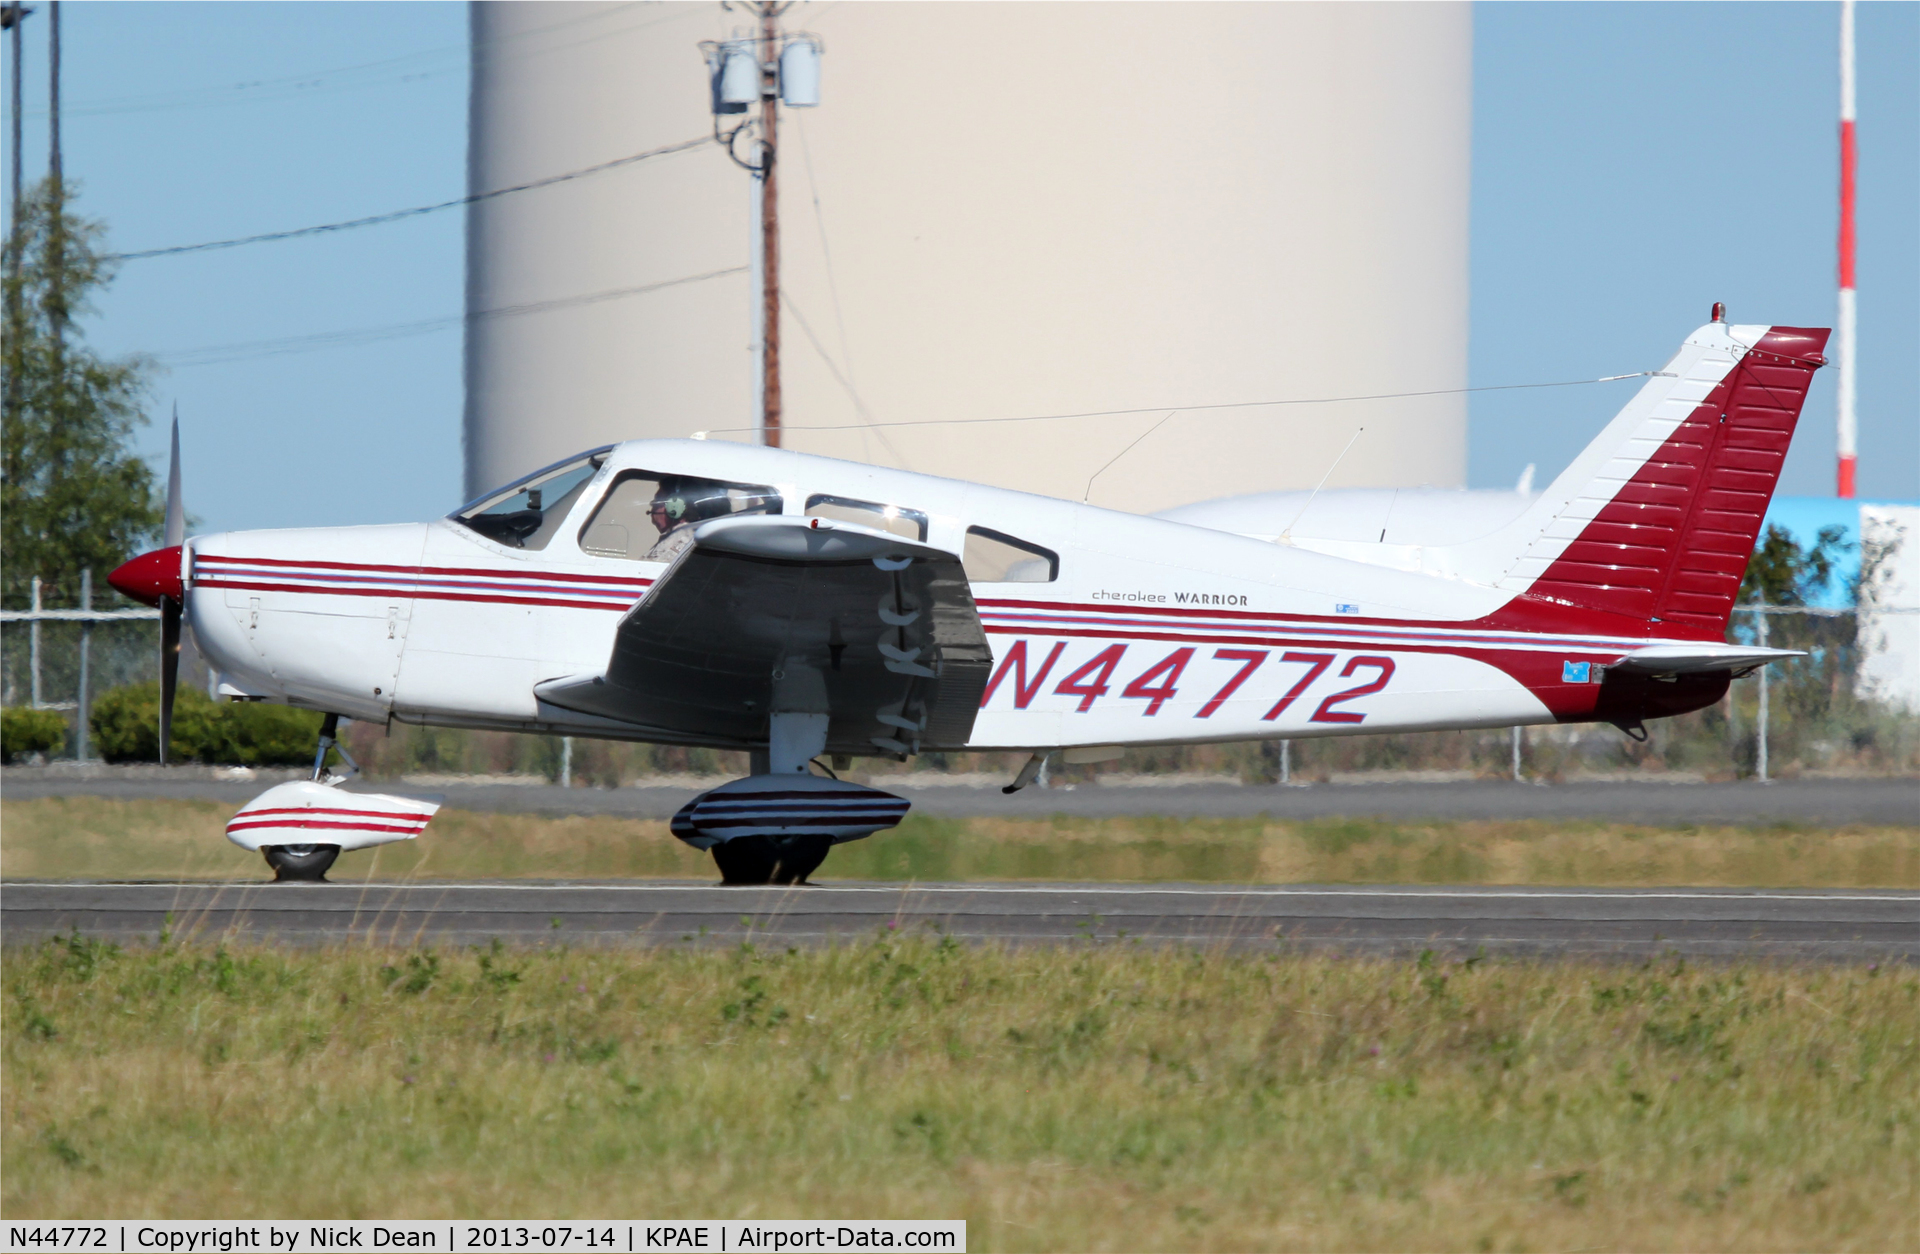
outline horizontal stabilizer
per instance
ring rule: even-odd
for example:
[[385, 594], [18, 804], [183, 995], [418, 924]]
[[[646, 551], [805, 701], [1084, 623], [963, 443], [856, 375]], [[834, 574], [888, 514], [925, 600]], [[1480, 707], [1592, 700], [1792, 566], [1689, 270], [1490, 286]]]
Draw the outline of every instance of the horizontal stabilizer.
[[1652, 646], [1636, 650], [1614, 663], [1614, 668], [1649, 674], [1665, 675], [1748, 670], [1774, 661], [1807, 656], [1803, 651], [1702, 643], [1698, 644]]

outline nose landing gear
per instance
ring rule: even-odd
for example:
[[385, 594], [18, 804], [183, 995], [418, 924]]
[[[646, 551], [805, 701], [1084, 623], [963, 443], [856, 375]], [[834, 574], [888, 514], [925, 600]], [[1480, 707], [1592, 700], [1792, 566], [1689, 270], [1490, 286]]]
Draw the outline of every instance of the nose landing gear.
[[[359, 769], [337, 741], [338, 716], [328, 715], [323, 724], [312, 778], [275, 785], [246, 805], [227, 824], [226, 837], [239, 847], [260, 852], [280, 883], [326, 883], [326, 873], [341, 853], [417, 838], [440, 807], [439, 801], [362, 792], [347, 793], [337, 788]], [[331, 748], [338, 751], [346, 764], [345, 774], [326, 771], [326, 755]]]
[[263, 847], [261, 851], [270, 867], [275, 871], [275, 882], [326, 883], [325, 873], [332, 865], [341, 851], [340, 846], [329, 844], [281, 845]]
[[[262, 845], [260, 852], [275, 873], [275, 882], [326, 883], [326, 873], [342, 851], [342, 846], [334, 844]], [[317, 750], [310, 779], [329, 786], [343, 782], [359, 772], [359, 767], [338, 738], [339, 714], [329, 713], [324, 717], [318, 738]], [[346, 766], [345, 774], [327, 771], [326, 762], [329, 750], [337, 751]]]

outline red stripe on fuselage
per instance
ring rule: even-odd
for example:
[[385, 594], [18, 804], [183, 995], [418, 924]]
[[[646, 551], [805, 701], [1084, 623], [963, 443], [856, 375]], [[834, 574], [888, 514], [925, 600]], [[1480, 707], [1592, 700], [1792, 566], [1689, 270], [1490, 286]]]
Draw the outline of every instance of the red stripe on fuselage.
[[234, 563], [206, 572], [209, 578], [300, 581], [294, 585], [346, 583], [387, 587], [410, 583], [414, 586], [438, 589], [473, 589], [491, 591], [571, 591], [586, 595], [604, 595], [625, 598], [648, 586], [649, 582], [631, 581], [605, 588], [586, 581], [542, 581], [505, 575], [455, 577], [437, 573], [420, 574], [409, 581], [398, 580], [386, 573], [365, 575], [336, 571], [318, 573], [304, 569], [291, 570]]
[[[1371, 627], [1440, 633], [1497, 632], [1501, 635], [1481, 638], [1491, 645], [1518, 643], [1510, 637], [1525, 636], [1544, 647], [1605, 650], [1618, 644], [1623, 650], [1645, 645], [1646, 639], [1631, 634], [1589, 630], [1583, 632], [1576, 626], [1563, 623], [1557, 632], [1495, 621], [1507, 608], [1475, 620], [1425, 620], [1313, 614], [1128, 605], [1124, 606], [1072, 601], [981, 600], [977, 602], [985, 619], [995, 610], [1034, 610], [1050, 612], [1095, 613], [1110, 616], [1153, 615], [1186, 619], [1232, 620], [1253, 623], [1301, 624], [1326, 624], [1348, 629]], [[1032, 634], [1051, 634], [1042, 629]]]
[[629, 576], [574, 574], [533, 570], [514, 570], [471, 568], [447, 568], [338, 562], [315, 560], [259, 558], [246, 558], [223, 555], [195, 553], [195, 563], [217, 563], [350, 571], [371, 571], [423, 576], [477, 576], [540, 579], [557, 581], [620, 584], [651, 584], [654, 580]]
[[623, 611], [631, 607], [627, 604], [524, 597], [508, 597], [396, 589], [358, 588], [335, 588], [272, 584], [233, 580], [196, 580], [197, 586], [319, 595], [376, 597], [389, 597], [494, 604]]
[[[417, 599], [504, 605], [625, 611], [656, 581], [649, 578], [537, 571], [521, 569], [446, 568], [312, 560], [240, 557], [195, 553], [195, 586], [309, 595]], [[293, 583], [243, 577], [250, 567], [284, 570], [287, 578], [297, 578], [300, 571], [315, 570], [314, 583]], [[346, 577], [356, 572], [409, 577], [354, 585], [323, 582], [329, 576]], [[432, 581], [479, 579], [500, 581], [500, 590], [490, 590], [483, 583], [463, 593]], [[551, 594], [507, 595], [512, 583], [553, 585]], [[604, 586], [608, 600], [585, 600]], [[574, 598], [563, 595], [575, 590]]]
[[1637, 645], [1631, 641], [1615, 647], [1549, 650], [1429, 643], [1384, 643], [1378, 639], [1342, 640], [1320, 637], [1250, 636], [1219, 633], [1127, 632], [1104, 629], [1042, 629], [986, 625], [986, 634], [1076, 638], [1097, 642], [1142, 640], [1185, 644], [1250, 646], [1266, 650], [1280, 650], [1296, 646], [1355, 653], [1411, 653], [1455, 656], [1495, 668], [1526, 688], [1559, 719], [1578, 720], [1591, 715], [1599, 699], [1599, 683], [1566, 683], [1561, 678], [1565, 661], [1583, 661], [1607, 665]]

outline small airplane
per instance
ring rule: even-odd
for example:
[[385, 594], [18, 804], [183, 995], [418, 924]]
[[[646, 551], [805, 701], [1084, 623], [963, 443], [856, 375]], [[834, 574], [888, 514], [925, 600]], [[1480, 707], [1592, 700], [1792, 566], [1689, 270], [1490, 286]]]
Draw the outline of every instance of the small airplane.
[[485, 495], [437, 522], [183, 535], [176, 428], [165, 544], [114, 571], [113, 587], [163, 609], [161, 735], [163, 761], [184, 625], [232, 699], [283, 702], [325, 713], [312, 779], [273, 788], [234, 817], [229, 839], [262, 852], [280, 880], [320, 879], [340, 851], [417, 837], [433, 803], [343, 790], [324, 764], [342, 718], [747, 750], [752, 774], [700, 795], [673, 818], [675, 836], [712, 854], [727, 884], [804, 883], [834, 845], [898, 824], [907, 801], [836, 777], [825, 763], [953, 750], [1022, 751], [1030, 755], [1006, 792], [1028, 785], [1054, 751], [1073, 763], [1113, 759], [1127, 747], [1602, 721], [1643, 739], [1644, 722], [1716, 703], [1734, 677], [1795, 652], [1726, 643], [1728, 618], [1829, 331], [1727, 323], [1718, 307], [1543, 494], [1516, 497], [1499, 517], [1449, 501], [1471, 494], [1355, 492], [1318, 535], [1269, 495], [1202, 503], [1147, 517], [971, 483], [768, 448], [700, 439], [635, 441], [589, 450]]

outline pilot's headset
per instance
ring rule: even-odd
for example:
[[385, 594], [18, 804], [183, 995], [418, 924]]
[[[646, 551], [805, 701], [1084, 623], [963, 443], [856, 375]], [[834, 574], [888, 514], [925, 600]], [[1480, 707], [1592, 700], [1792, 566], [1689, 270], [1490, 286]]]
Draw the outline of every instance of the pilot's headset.
[[693, 481], [680, 481], [672, 484], [656, 501], [667, 517], [669, 528], [727, 515], [733, 511], [727, 487], [722, 484]]

